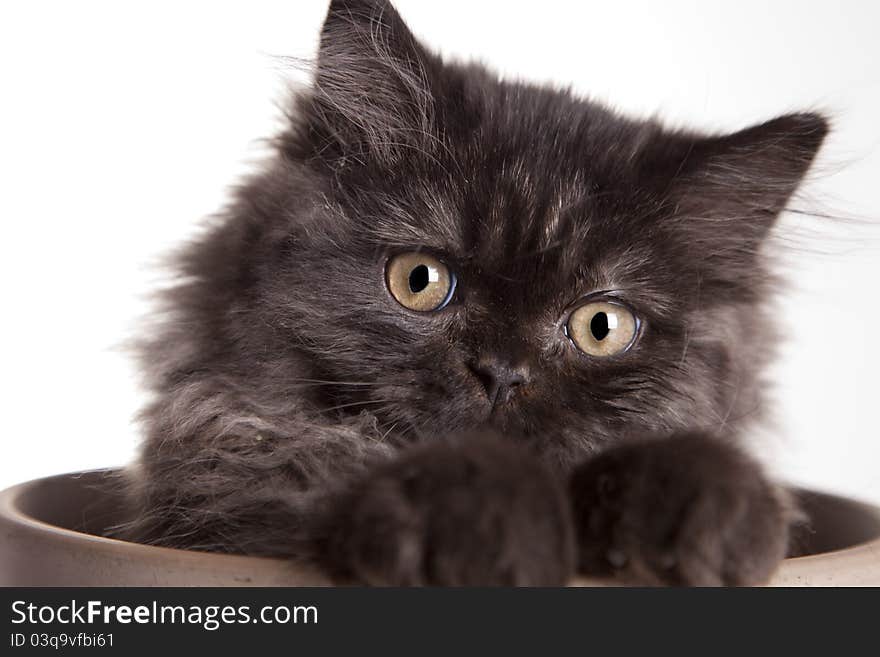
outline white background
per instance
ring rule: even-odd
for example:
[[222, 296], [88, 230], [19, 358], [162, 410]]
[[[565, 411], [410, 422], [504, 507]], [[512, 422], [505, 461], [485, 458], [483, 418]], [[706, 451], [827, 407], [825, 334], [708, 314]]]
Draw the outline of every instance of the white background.
[[[261, 153], [258, 139], [272, 134], [284, 75], [274, 55], [313, 55], [325, 2], [30, 2], [4, 2], [0, 11], [0, 212], [2, 419], [0, 487], [40, 475], [124, 463], [133, 456], [138, 435], [132, 416], [144, 400], [120, 343], [136, 331], [138, 316], [147, 311], [145, 296], [159, 278], [156, 260], [221, 205], [229, 185]], [[416, 33], [451, 57], [480, 57], [507, 75], [572, 84], [578, 90], [639, 115], [658, 114], [674, 124], [732, 130], [792, 109], [823, 109], [833, 115], [836, 129], [805, 192], [825, 208], [858, 221], [812, 221], [788, 215], [779, 226], [792, 287], [778, 311], [788, 342], [775, 368], [777, 424], [759, 438], [770, 465], [788, 479], [880, 502], [880, 431], [877, 427], [880, 348], [873, 329], [880, 319], [877, 286], [880, 261], [880, 52], [877, 4], [861, 0], [813, 2], [500, 2], [399, 0], [398, 6]]]

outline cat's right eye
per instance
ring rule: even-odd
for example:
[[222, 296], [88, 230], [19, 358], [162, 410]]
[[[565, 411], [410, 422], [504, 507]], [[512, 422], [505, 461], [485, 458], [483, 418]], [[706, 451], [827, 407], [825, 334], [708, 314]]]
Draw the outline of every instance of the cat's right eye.
[[397, 255], [388, 261], [385, 274], [386, 282], [389, 291], [396, 301], [408, 309], [419, 312], [428, 312], [440, 310], [448, 304], [455, 290], [455, 276], [447, 266], [435, 257], [423, 252], [414, 252]]

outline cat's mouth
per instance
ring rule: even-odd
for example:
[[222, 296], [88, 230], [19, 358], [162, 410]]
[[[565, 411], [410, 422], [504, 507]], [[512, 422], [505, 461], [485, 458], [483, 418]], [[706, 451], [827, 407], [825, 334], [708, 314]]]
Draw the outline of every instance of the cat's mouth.
[[483, 399], [481, 405], [478, 423], [486, 428], [501, 431], [508, 431], [516, 429], [519, 433], [522, 429], [523, 420], [519, 396], [520, 392], [508, 392], [503, 396], [492, 399]]

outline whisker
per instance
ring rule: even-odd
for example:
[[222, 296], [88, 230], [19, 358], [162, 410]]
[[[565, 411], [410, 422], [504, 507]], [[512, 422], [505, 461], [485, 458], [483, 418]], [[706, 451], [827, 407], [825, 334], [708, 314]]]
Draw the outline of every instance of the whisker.
[[332, 380], [312, 379], [295, 379], [294, 382], [299, 383], [307, 383], [323, 385], [357, 386], [368, 386], [397, 385], [395, 384], [387, 384], [379, 382], [347, 381]]
[[322, 412], [328, 412], [341, 409], [372, 404], [382, 404], [397, 401], [393, 399], [382, 399], [378, 400], [365, 400], [338, 405], [320, 410]]

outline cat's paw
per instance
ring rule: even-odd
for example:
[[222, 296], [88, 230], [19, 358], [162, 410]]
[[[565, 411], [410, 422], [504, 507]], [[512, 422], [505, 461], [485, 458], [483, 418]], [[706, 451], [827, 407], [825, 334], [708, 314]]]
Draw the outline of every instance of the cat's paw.
[[535, 458], [513, 446], [482, 436], [473, 436], [469, 440], [439, 443], [415, 448], [396, 460], [373, 471], [338, 500], [330, 517], [332, 525], [324, 556], [331, 570], [351, 580], [372, 585], [563, 585], [574, 572], [575, 548], [569, 505], [562, 488]]
[[784, 492], [768, 481], [757, 464], [733, 447], [700, 435], [692, 435], [613, 448], [576, 469], [570, 481], [581, 572], [615, 576], [628, 583], [681, 585], [753, 585], [765, 582], [785, 555], [791, 513]]

